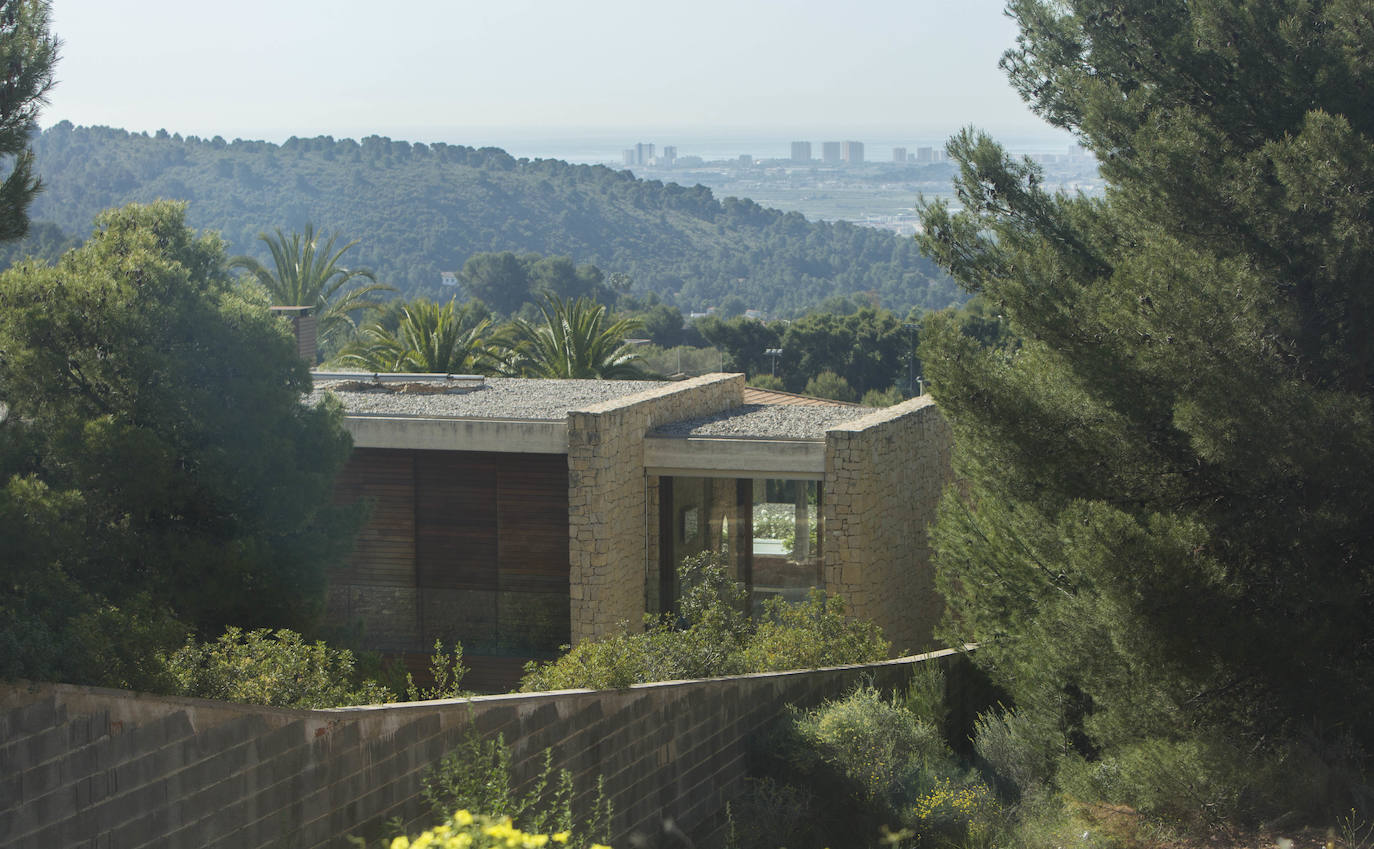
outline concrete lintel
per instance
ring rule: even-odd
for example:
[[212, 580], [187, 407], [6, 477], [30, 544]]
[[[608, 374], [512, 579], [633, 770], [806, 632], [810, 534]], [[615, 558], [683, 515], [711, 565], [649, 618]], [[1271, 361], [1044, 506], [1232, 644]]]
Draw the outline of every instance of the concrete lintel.
[[345, 416], [345, 425], [353, 437], [355, 447], [424, 450], [448, 450], [525, 453], [567, 454], [567, 424], [562, 421], [546, 421], [370, 416]]
[[777, 477], [803, 479], [822, 479], [825, 472], [825, 442], [818, 440], [782, 440], [694, 437], [650, 437], [645, 440], [645, 465], [650, 474], [708, 474], [720, 477]]

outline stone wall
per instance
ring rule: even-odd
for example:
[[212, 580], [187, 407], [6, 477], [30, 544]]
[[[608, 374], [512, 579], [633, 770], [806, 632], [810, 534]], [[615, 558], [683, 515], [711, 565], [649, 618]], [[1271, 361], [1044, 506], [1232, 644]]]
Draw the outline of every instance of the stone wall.
[[790, 703], [811, 706], [869, 680], [884, 688], [903, 687], [917, 663], [945, 665], [954, 707], [972, 716], [975, 677], [962, 654], [947, 651], [880, 664], [645, 685], [622, 690], [527, 694], [332, 710], [290, 710], [63, 685], [0, 684], [0, 849], [40, 846], [156, 847], [210, 849], [269, 847], [347, 847], [349, 834], [376, 840], [395, 817], [413, 832], [433, 822], [420, 796], [422, 775], [472, 727], [489, 736], [499, 733], [512, 745], [517, 776], [528, 782], [551, 750], [554, 768], [571, 770], [579, 788], [593, 788], [600, 776], [614, 805], [612, 845], [629, 848], [641, 834], [654, 846], [664, 818], [671, 818], [701, 846], [718, 842], [726, 802], [741, 789], [748, 746]]
[[827, 433], [823, 507], [824, 515], [823, 572], [827, 591], [844, 596], [851, 615], [878, 623], [899, 653], [928, 647], [943, 605], [935, 589], [928, 534], [950, 466], [951, 432], [930, 396], [922, 396], [832, 429]]
[[571, 630], [573, 643], [613, 631], [622, 621], [638, 627], [645, 608], [645, 571], [650, 553], [647, 541], [651, 528], [645, 522], [657, 522], [657, 516], [649, 514], [648, 484], [644, 463], [644, 437], [652, 428], [664, 423], [718, 412], [743, 403], [744, 375], [713, 374], [659, 387], [567, 414], [568, 439]]

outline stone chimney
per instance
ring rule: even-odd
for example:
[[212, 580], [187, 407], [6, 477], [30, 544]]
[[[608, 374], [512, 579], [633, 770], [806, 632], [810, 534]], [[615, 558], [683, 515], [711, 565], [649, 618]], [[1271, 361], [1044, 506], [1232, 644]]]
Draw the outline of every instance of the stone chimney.
[[307, 306], [274, 306], [269, 309], [273, 314], [283, 317], [289, 322], [293, 335], [296, 340], [298, 353], [312, 369], [316, 365], [317, 347], [316, 317], [313, 313], [315, 307]]

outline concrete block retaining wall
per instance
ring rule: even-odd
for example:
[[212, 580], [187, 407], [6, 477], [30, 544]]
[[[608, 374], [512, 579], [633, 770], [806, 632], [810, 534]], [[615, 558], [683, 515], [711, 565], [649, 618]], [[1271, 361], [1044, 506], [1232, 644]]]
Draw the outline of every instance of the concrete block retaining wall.
[[786, 704], [814, 705], [867, 680], [888, 688], [903, 686], [917, 663], [945, 664], [955, 683], [966, 668], [958, 652], [942, 652], [871, 665], [635, 686], [627, 690], [523, 694], [333, 710], [288, 710], [66, 685], [16, 683], [0, 685], [0, 847], [177, 847], [250, 849], [254, 847], [345, 847], [349, 834], [377, 838], [394, 817], [416, 831], [431, 820], [420, 795], [422, 774], [461, 739], [470, 723], [487, 735], [501, 733], [514, 750], [516, 770], [524, 781], [536, 774], [546, 748], [552, 749], [555, 767], [571, 770], [581, 792], [594, 787], [600, 775], [615, 806], [613, 844], [627, 848], [636, 833], [655, 838], [668, 816], [704, 847], [718, 844], [725, 803], [743, 787], [749, 742], [776, 719]]

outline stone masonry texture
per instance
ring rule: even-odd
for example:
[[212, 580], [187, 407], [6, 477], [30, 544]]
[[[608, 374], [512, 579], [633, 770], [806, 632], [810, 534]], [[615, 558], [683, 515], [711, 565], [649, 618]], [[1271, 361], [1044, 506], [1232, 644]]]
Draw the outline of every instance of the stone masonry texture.
[[105, 849], [233, 847], [348, 847], [350, 835], [375, 841], [398, 819], [411, 834], [433, 823], [420, 793], [423, 774], [472, 729], [490, 737], [500, 732], [512, 747], [517, 780], [528, 784], [542, 765], [546, 748], [556, 769], [569, 769], [585, 805], [600, 776], [614, 807], [612, 845], [627, 849], [643, 836], [651, 846], [669, 817], [700, 846], [718, 841], [725, 822], [724, 804], [742, 789], [748, 746], [791, 704], [812, 706], [868, 681], [887, 690], [904, 687], [918, 663], [943, 665], [953, 694], [970, 674], [965, 655], [947, 651], [877, 664], [636, 686], [625, 690], [524, 694], [329, 710], [291, 710], [55, 684], [0, 683], [0, 847], [90, 846]]
[[826, 591], [843, 596], [850, 615], [877, 623], [900, 654], [928, 647], [943, 605], [935, 589], [928, 530], [933, 523], [943, 487], [949, 477], [952, 437], [947, 423], [929, 396], [921, 396], [860, 419], [832, 427], [826, 434], [826, 464], [822, 502], [824, 519], [823, 572]]
[[669, 384], [569, 412], [567, 419], [568, 438], [571, 634], [573, 643], [614, 631], [622, 622], [636, 628], [641, 624], [645, 597], [645, 569], [649, 552], [646, 523], [649, 495], [644, 463], [644, 439], [657, 425], [714, 413], [743, 404], [744, 375], [714, 374]]

